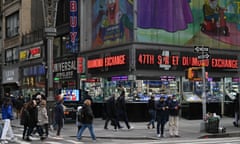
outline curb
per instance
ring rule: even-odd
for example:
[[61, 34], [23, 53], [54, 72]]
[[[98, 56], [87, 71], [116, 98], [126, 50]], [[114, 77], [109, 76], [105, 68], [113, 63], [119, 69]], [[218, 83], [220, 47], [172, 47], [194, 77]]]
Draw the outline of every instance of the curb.
[[240, 132], [235, 132], [233, 133], [227, 133], [213, 134], [209, 134], [198, 137], [199, 139], [210, 138], [217, 138], [232, 137], [240, 137]]

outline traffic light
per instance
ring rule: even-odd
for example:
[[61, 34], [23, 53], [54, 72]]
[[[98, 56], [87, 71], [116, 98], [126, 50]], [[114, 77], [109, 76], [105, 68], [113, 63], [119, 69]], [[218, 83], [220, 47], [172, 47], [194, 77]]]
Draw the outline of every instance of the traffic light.
[[199, 81], [203, 79], [200, 78], [202, 77], [201, 74], [201, 67], [192, 67], [188, 68], [186, 76], [189, 80]]

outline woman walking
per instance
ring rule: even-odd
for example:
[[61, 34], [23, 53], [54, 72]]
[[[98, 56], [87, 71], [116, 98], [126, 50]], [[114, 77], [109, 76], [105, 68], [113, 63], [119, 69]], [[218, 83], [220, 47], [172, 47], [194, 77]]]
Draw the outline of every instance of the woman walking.
[[26, 103], [25, 102], [21, 110], [20, 115], [20, 125], [23, 125], [24, 129], [23, 130], [22, 139], [25, 140], [26, 138], [26, 134], [29, 127], [29, 121], [30, 117], [29, 113], [27, 109], [29, 106], [30, 102]]
[[151, 124], [153, 129], [154, 127], [155, 129], [155, 123], [154, 125], [156, 116], [155, 103], [154, 96], [151, 96], [149, 100], [148, 101], [148, 106], [147, 104], [148, 108], [148, 111], [150, 116], [150, 120], [148, 124], [147, 123], [147, 128], [150, 129]]
[[88, 128], [91, 136], [94, 141], [96, 140], [96, 137], [94, 133], [93, 126], [93, 119], [94, 117], [93, 112], [91, 106], [91, 100], [87, 99], [84, 102], [84, 103], [81, 113], [81, 121], [82, 125], [80, 130], [79, 131], [77, 135], [77, 139], [80, 140], [81, 140], [82, 136], [83, 133], [86, 128]]
[[46, 100], [42, 100], [40, 103], [40, 107], [38, 109], [38, 121], [37, 125], [41, 127], [43, 127], [41, 128], [45, 130], [44, 134], [45, 132], [45, 137], [48, 137], [48, 116], [46, 106]]
[[63, 95], [59, 94], [57, 97], [57, 103], [55, 107], [55, 122], [57, 126], [57, 132], [56, 136], [59, 137], [60, 137], [61, 130], [63, 126], [64, 114], [64, 108], [63, 104], [64, 100], [63, 99]]
[[13, 119], [13, 108], [12, 103], [10, 98], [5, 98], [2, 106], [2, 118], [4, 122], [4, 125], [1, 137], [1, 140], [3, 140], [3, 143], [8, 143], [7, 139], [7, 135], [8, 133], [10, 137], [10, 141], [15, 141], [14, 135], [11, 124], [11, 120]]

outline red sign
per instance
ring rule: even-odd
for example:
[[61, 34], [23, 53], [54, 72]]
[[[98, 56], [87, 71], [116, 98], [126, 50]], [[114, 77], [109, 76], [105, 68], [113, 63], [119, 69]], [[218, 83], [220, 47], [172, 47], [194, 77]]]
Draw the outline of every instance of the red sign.
[[84, 73], [85, 72], [84, 65], [84, 58], [82, 57], [78, 57], [77, 60], [77, 73]]
[[174, 67], [174, 70], [181, 70], [187, 67], [199, 67], [204, 65], [206, 67], [212, 69], [233, 69], [237, 70], [238, 68], [238, 61], [237, 56], [233, 56], [211, 55], [210, 59], [199, 60], [197, 54], [196, 56], [190, 53], [180, 53], [172, 55], [171, 55], [169, 50], [167, 54], [162, 51], [154, 50], [150, 51], [144, 50], [138, 50], [136, 54], [136, 60], [137, 58], [136, 64], [136, 68], [139, 69], [160, 69], [169, 70]]
[[122, 65], [126, 64], [126, 55], [124, 54], [120, 55], [112, 56], [107, 56], [103, 58], [100, 58], [88, 60], [87, 64], [88, 69], [99, 68], [106, 67], [110, 67], [115, 66]]

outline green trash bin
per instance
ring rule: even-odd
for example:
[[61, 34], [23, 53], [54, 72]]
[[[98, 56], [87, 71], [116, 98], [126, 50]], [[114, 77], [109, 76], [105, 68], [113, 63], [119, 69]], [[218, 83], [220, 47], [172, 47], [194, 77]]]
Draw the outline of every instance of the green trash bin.
[[209, 118], [205, 125], [206, 132], [211, 133], [218, 133], [219, 131], [219, 118], [214, 117], [210, 117], [212, 118]]

